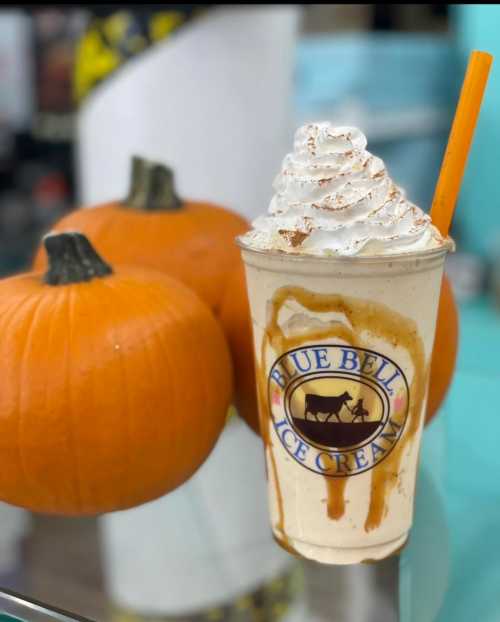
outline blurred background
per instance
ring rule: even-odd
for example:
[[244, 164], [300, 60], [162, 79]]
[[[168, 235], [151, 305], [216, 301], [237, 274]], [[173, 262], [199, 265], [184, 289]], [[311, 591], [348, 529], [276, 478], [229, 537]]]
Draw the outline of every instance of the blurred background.
[[[107, 5], [0, 9], [0, 272], [3, 277], [28, 267], [39, 239], [61, 215], [76, 206], [93, 204], [126, 195], [130, 155], [135, 152], [174, 165], [181, 194], [218, 201], [252, 218], [267, 207], [273, 177], [291, 144], [294, 128], [307, 120], [329, 119], [339, 125], [358, 125], [368, 137], [369, 149], [384, 159], [392, 176], [425, 211], [429, 208], [468, 54], [475, 47], [497, 55], [500, 7], [493, 5], [393, 4], [247, 6], [171, 5]], [[465, 433], [472, 410], [479, 415], [495, 405], [494, 387], [498, 385], [493, 358], [500, 343], [500, 219], [497, 214], [499, 70], [494, 65], [452, 230], [459, 251], [448, 260], [447, 271], [461, 308], [461, 342], [456, 379], [442, 414], [433, 426], [428, 455], [441, 492], [447, 523], [445, 540], [433, 541], [433, 555], [447, 559], [440, 577], [445, 583], [432, 611], [418, 613], [417, 583], [423, 572], [416, 549], [409, 549], [400, 567], [388, 565], [376, 575], [327, 572], [315, 567], [302, 567], [274, 546], [263, 518], [258, 544], [235, 534], [226, 542], [227, 529], [205, 531], [214, 548], [209, 554], [180, 530], [174, 547], [168, 540], [179, 526], [204, 533], [204, 522], [189, 504], [189, 490], [208, 491], [223, 452], [260, 452], [257, 441], [246, 428], [229, 430], [210, 466], [203, 467], [188, 490], [142, 508], [99, 519], [65, 519], [32, 515], [0, 505], [0, 585], [98, 620], [233, 621], [408, 620], [470, 621], [476, 596], [481, 603], [482, 620], [500, 620], [500, 610], [489, 587], [500, 581], [500, 566], [489, 550], [481, 554], [481, 529], [495, 530], [493, 524], [471, 526], [469, 506], [490, 502], [489, 522], [498, 517], [499, 496], [489, 475], [500, 465], [491, 439], [486, 452]], [[227, 558], [255, 546], [261, 552], [242, 569], [229, 571]], [[376, 608], [360, 605], [353, 585], [372, 581], [370, 590], [379, 594]], [[233, 504], [226, 523], [246, 520], [237, 513], [253, 502], [234, 487]], [[264, 504], [263, 473], [257, 471], [247, 485]], [[184, 588], [195, 566], [200, 570], [197, 587]], [[489, 564], [480, 584], [474, 569]], [[464, 466], [463, 455], [481, 471]], [[212, 586], [205, 577], [215, 573]]]

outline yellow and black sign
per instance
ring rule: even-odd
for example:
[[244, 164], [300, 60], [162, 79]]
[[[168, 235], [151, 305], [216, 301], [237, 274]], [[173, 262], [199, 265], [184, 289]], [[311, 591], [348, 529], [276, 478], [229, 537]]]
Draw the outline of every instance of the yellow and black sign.
[[111, 12], [106, 15], [94, 15], [90, 22], [77, 47], [75, 63], [74, 84], [74, 96], [78, 104], [100, 83], [120, 68], [128, 61], [156, 43], [165, 39], [207, 10], [211, 5], [198, 6], [194, 5], [169, 5], [158, 5], [153, 8], [127, 8]]

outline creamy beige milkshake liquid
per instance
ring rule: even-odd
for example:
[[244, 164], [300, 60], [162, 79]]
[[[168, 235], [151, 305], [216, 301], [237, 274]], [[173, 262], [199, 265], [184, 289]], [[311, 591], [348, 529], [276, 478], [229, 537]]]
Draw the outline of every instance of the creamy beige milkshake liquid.
[[[284, 255], [243, 250], [253, 321], [262, 434], [266, 447], [270, 508], [274, 536], [285, 548], [324, 563], [353, 563], [386, 557], [403, 546], [411, 525], [415, 482], [428, 372], [445, 250], [418, 257], [395, 257], [390, 260], [335, 261], [301, 257], [292, 259]], [[309, 421], [303, 419], [305, 395], [334, 400], [347, 392], [350, 398], [328, 418], [331, 403], [308, 415]], [[364, 416], [362, 422], [353, 415], [353, 406], [362, 400]]]

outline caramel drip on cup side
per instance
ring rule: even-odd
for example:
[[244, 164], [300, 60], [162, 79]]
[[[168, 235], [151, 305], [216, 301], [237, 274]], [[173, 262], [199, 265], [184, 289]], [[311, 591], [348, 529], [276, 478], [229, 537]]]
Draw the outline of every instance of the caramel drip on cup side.
[[[336, 337], [355, 347], [362, 347], [360, 334], [365, 331], [395, 347], [401, 347], [407, 351], [413, 364], [413, 377], [410, 389], [410, 400], [407, 423], [401, 437], [389, 456], [373, 468], [369, 509], [365, 523], [365, 530], [370, 531], [380, 525], [387, 511], [387, 499], [397, 482], [401, 459], [404, 451], [419, 429], [427, 377], [424, 348], [415, 322], [381, 303], [335, 294], [321, 294], [296, 286], [286, 286], [276, 290], [270, 303], [270, 315], [261, 347], [261, 369], [259, 375], [259, 399], [261, 403], [261, 427], [267, 437], [264, 441], [267, 447], [270, 441], [271, 416], [268, 408], [266, 378], [262, 374], [266, 368], [265, 363], [267, 344], [271, 345], [278, 357], [288, 350], [314, 340], [321, 340]], [[306, 309], [317, 313], [336, 312], [343, 315], [352, 328], [340, 323], [334, 327], [313, 330], [287, 338], [278, 323], [279, 312], [288, 300], [294, 300]], [[326, 476], [328, 496], [328, 516], [336, 521], [346, 513], [344, 496], [347, 478], [331, 478]], [[271, 451], [269, 451], [276, 487], [279, 517], [278, 528], [285, 538], [283, 500], [278, 480], [276, 463]], [[395, 413], [395, 417], [403, 413]]]
[[345, 514], [345, 490], [347, 483], [347, 477], [339, 478], [335, 478], [324, 476], [327, 489], [327, 507], [328, 517], [333, 520], [339, 520]]

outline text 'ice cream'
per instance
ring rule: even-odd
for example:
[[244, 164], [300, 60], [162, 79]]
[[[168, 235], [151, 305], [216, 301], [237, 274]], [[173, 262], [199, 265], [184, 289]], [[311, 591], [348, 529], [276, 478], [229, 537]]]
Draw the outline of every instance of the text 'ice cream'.
[[281, 171], [274, 182], [275, 194], [271, 201], [267, 216], [262, 216], [253, 221], [253, 229], [242, 238], [243, 243], [253, 248], [323, 256], [334, 255], [374, 255], [397, 254], [436, 248], [446, 243], [426, 214], [418, 207], [407, 200], [402, 189], [396, 186], [389, 176], [382, 160], [366, 150], [367, 141], [360, 129], [348, 127], [334, 127], [328, 122], [307, 124], [296, 131], [293, 151], [284, 158]]

